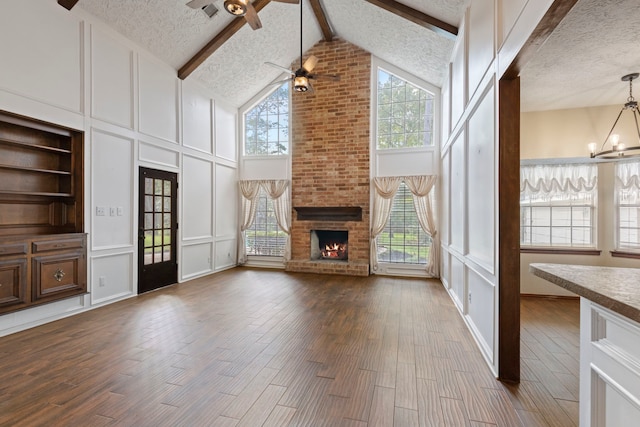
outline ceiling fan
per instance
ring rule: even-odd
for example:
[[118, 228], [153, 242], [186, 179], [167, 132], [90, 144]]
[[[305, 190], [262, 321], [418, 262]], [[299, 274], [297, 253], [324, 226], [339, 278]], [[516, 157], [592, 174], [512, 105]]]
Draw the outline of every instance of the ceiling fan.
[[[225, 0], [223, 5], [225, 10], [236, 17], [243, 16], [254, 31], [262, 27], [262, 25], [255, 8], [249, 0]], [[207, 13], [206, 8], [214, 7], [212, 4], [213, 0], [191, 0], [186, 4], [193, 9], [202, 9]], [[270, 0], [284, 3], [297, 4], [300, 0]]]
[[291, 74], [291, 77], [273, 82], [270, 84], [280, 84], [287, 81], [294, 81], [294, 91], [301, 92], [313, 91], [310, 80], [328, 79], [334, 81], [339, 81], [341, 77], [337, 75], [317, 74], [311, 74], [318, 62], [318, 58], [312, 55], [303, 62], [303, 42], [302, 44], [303, 27], [302, 2], [300, 2], [300, 68], [294, 71], [282, 66], [267, 61], [266, 64], [284, 71]]

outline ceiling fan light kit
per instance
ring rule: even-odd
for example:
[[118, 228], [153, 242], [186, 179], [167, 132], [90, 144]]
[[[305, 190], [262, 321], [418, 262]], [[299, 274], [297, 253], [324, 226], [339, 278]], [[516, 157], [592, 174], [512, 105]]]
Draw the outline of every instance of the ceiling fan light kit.
[[[629, 81], [629, 95], [626, 102], [623, 106], [608, 134], [601, 146], [599, 151], [597, 151], [597, 145], [594, 141], [588, 145], [591, 158], [617, 160], [640, 156], [640, 130], [639, 121], [640, 111], [638, 108], [638, 103], [632, 95], [632, 81], [640, 77], [640, 73], [633, 73], [622, 76], [621, 81]], [[620, 142], [620, 136], [613, 133], [623, 112], [628, 110], [632, 112], [638, 138], [636, 145], [627, 147], [624, 143]], [[610, 142], [612, 148], [605, 150], [605, 149], [606, 142]]]
[[224, 0], [224, 7], [226, 11], [235, 16], [244, 16], [247, 12], [247, 6], [248, 0]]
[[308, 78], [305, 76], [296, 76], [294, 79], [294, 90], [298, 92], [304, 92], [308, 91], [310, 87]]
[[[293, 89], [297, 92], [314, 92], [310, 80], [327, 79], [334, 81], [339, 81], [340, 77], [336, 75], [310, 74], [318, 63], [318, 58], [313, 55], [309, 56], [306, 61], [303, 62], [303, 41], [302, 37], [303, 33], [303, 23], [302, 2], [300, 2], [300, 68], [295, 71], [270, 62], [264, 63], [291, 74], [290, 78], [273, 82], [270, 84], [281, 84], [287, 81], [293, 81]], [[296, 0], [277, 0], [283, 2], [292, 3]]]

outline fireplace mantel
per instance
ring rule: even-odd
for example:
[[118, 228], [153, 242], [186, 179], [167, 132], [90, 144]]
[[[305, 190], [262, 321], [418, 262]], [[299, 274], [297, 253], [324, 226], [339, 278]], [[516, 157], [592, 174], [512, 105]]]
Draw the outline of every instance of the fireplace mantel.
[[297, 219], [303, 221], [303, 220], [310, 221], [362, 221], [362, 208], [350, 206], [351, 207], [294, 207], [294, 209], [297, 213]]

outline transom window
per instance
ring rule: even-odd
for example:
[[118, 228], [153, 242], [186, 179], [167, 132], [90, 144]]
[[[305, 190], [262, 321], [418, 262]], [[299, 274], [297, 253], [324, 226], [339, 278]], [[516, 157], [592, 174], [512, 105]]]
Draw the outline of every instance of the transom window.
[[413, 202], [413, 195], [403, 181], [394, 197], [389, 219], [383, 231], [377, 236], [378, 248], [378, 262], [413, 264], [427, 264], [431, 245], [431, 238], [420, 226]]
[[279, 229], [273, 207], [273, 201], [261, 187], [256, 204], [256, 210], [255, 219], [252, 225], [245, 231], [246, 237], [246, 254], [256, 256], [266, 256], [283, 257], [287, 238], [286, 233]]
[[245, 143], [244, 154], [248, 156], [265, 156], [284, 155], [288, 154], [289, 146], [289, 84], [285, 83], [254, 107], [244, 114], [244, 137]]
[[412, 84], [401, 78], [382, 69], [378, 69], [377, 84], [377, 149], [417, 148], [433, 145], [434, 109], [434, 95]]
[[520, 242], [521, 246], [545, 247], [594, 248], [595, 243], [597, 216], [597, 169], [596, 165], [571, 164], [567, 165], [527, 165], [521, 167], [520, 228]]

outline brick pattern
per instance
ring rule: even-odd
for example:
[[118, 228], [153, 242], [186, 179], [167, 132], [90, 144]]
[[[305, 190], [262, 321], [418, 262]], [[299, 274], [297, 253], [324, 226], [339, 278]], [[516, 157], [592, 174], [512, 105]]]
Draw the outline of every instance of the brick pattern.
[[[369, 53], [341, 39], [336, 39], [330, 42], [321, 41], [306, 53], [305, 58], [313, 54], [320, 60], [313, 73], [341, 75], [341, 81], [313, 80], [314, 93], [292, 93], [292, 206], [360, 206], [362, 210], [362, 221], [332, 222], [298, 221], [294, 210], [292, 221], [292, 260], [287, 266], [287, 270], [296, 271], [356, 275], [368, 275], [369, 251], [370, 154], [370, 102], [371, 58]], [[349, 230], [349, 258], [348, 265], [326, 261], [310, 261], [310, 233], [311, 229], [340, 230]]]

